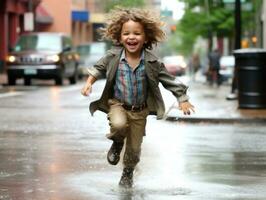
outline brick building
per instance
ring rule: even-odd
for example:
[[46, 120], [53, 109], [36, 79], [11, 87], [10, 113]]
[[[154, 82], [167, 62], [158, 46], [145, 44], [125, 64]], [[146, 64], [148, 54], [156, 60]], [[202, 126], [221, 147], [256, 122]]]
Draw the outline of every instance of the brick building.
[[3, 72], [5, 70], [4, 67], [5, 59], [7, 55], [8, 51], [9, 48], [13, 46], [16, 41], [19, 34], [26, 31], [24, 25], [25, 25], [24, 14], [28, 12], [34, 11], [37, 6], [40, 2], [40, 0], [1, 0], [0, 3], [0, 58], [0, 72]]

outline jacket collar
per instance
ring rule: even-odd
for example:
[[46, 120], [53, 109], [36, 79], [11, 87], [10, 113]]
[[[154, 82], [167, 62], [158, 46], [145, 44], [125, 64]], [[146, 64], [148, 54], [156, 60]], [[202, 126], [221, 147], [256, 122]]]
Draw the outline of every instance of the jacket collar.
[[[149, 62], [154, 62], [158, 60], [158, 56], [157, 58], [152, 52], [145, 49], [144, 52], [144, 59]], [[115, 47], [111, 49], [110, 48], [109, 53], [110, 53], [115, 56], [120, 56], [122, 52], [125, 49], [121, 47]]]

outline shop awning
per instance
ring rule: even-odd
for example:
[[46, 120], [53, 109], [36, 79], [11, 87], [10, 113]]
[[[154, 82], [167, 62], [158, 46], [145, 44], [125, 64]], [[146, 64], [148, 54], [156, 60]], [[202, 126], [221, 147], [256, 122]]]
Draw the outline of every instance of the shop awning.
[[85, 10], [74, 10], [74, 12], [73, 10], [71, 14], [72, 14], [71, 18], [72, 16], [72, 21], [88, 22], [89, 20], [89, 12]]
[[45, 8], [42, 4], [39, 4], [36, 9], [36, 22], [42, 24], [52, 24], [54, 20], [53, 19], [53, 18]]

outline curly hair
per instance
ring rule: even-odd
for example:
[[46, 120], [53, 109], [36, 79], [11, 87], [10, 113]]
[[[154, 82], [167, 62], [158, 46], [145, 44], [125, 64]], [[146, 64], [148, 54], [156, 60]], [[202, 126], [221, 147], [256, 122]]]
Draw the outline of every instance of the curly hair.
[[121, 45], [120, 40], [122, 27], [124, 23], [130, 20], [137, 22], [138, 22], [143, 25], [144, 30], [146, 39], [147, 42], [145, 43], [143, 47], [151, 50], [153, 47], [153, 45], [157, 45], [157, 43], [164, 40], [165, 38], [165, 34], [163, 30], [161, 28], [163, 25], [163, 23], [158, 16], [151, 12], [147, 10], [136, 8], [126, 9], [128, 8], [117, 8], [113, 10], [112, 10], [107, 17], [106, 27], [101, 29], [102, 38], [105, 39], [110, 40], [116, 45]]

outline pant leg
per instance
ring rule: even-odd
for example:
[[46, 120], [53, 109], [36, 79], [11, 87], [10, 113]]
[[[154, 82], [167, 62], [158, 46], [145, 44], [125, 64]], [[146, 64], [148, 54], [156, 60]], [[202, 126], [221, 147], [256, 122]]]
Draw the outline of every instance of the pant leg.
[[126, 136], [127, 132], [128, 125], [127, 114], [123, 107], [122, 107], [120, 102], [119, 102], [115, 100], [111, 99], [108, 101], [110, 108], [110, 110], [108, 114], [108, 118], [110, 127], [110, 133], [106, 135], [108, 139], [114, 140], [119, 142], [123, 141]]
[[222, 77], [220, 73], [220, 69], [216, 69], [217, 79], [216, 81], [218, 82], [216, 82], [218, 87], [219, 86], [222, 84]]
[[143, 139], [144, 134], [145, 136], [146, 119], [148, 115], [148, 110], [147, 108], [140, 112], [135, 112], [127, 111], [129, 123], [128, 132], [126, 139], [126, 147], [124, 156], [123, 161], [125, 167], [135, 167], [139, 161], [140, 160], [141, 146]]
[[238, 87], [237, 82], [238, 76], [237, 75], [237, 71], [236, 67], [234, 67], [233, 80], [232, 79], [231, 93], [235, 93], [237, 91]]

